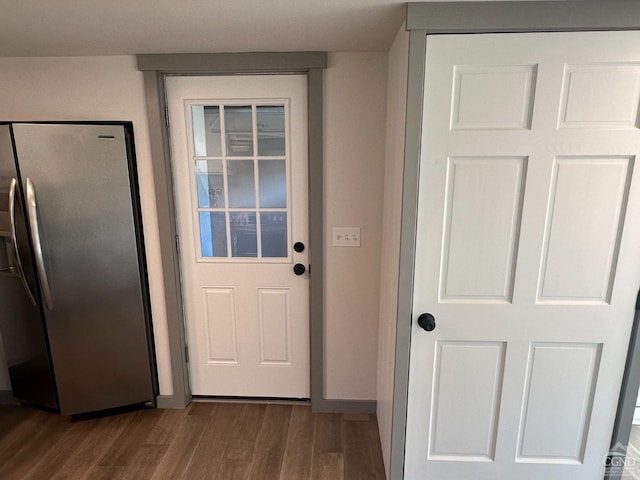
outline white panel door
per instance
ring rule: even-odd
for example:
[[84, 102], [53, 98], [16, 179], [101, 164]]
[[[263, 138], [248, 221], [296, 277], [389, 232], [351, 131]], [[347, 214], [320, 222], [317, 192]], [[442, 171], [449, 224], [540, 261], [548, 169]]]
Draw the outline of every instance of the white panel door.
[[[193, 395], [308, 398], [310, 391], [309, 341], [309, 272], [294, 273], [294, 264], [308, 266], [308, 167], [306, 75], [263, 75], [259, 76], [171, 77], [167, 79], [167, 92], [185, 310], [191, 386]], [[301, 250], [292, 248], [298, 241], [305, 247]]]
[[[405, 479], [602, 480], [640, 281], [640, 180], [636, 164], [640, 149], [638, 110], [640, 99], [640, 32], [600, 32], [428, 36], [418, 214], [405, 469]], [[433, 314], [436, 326], [431, 332], [419, 327], [418, 320], [423, 313]]]

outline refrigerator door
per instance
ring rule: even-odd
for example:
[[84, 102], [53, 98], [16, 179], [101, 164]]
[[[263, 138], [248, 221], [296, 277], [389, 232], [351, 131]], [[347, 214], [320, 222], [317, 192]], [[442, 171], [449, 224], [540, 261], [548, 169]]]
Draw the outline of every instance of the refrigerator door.
[[32, 404], [53, 409], [58, 409], [55, 387], [44, 325], [40, 308], [37, 302], [38, 296], [20, 189], [17, 180], [16, 167], [9, 126], [0, 124], [0, 309], [0, 335], [3, 341], [14, 397], [23, 403]]
[[154, 396], [148, 337], [133, 211], [129, 168], [124, 127], [119, 125], [78, 125], [14, 124], [13, 129], [35, 260], [56, 381], [61, 413], [74, 414], [100, 410], [152, 400]]

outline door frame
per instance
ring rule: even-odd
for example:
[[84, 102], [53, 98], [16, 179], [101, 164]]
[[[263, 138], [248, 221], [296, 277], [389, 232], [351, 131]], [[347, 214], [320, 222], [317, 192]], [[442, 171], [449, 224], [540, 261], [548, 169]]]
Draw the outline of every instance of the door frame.
[[[411, 341], [414, 265], [415, 258], [419, 167], [420, 167], [423, 98], [426, 61], [426, 45], [430, 35], [443, 34], [512, 33], [635, 30], [640, 30], [640, 3], [633, 1], [599, 2], [595, 1], [555, 1], [444, 2], [412, 3], [407, 4], [407, 27], [409, 38], [405, 140], [398, 289], [391, 444], [391, 460], [388, 474], [390, 479], [401, 480], [404, 474], [405, 440], [409, 374], [409, 357]], [[612, 445], [617, 443], [628, 444], [630, 431], [616, 427], [630, 421], [617, 414]], [[623, 387], [618, 408], [618, 414], [628, 402], [636, 400], [636, 396]], [[640, 343], [640, 329], [636, 328], [630, 342], [630, 352]], [[640, 382], [640, 368], [630, 373], [628, 361], [625, 373], [626, 381], [633, 380], [632, 375], [637, 375]]]
[[173, 395], [158, 395], [157, 406], [163, 408], [183, 408], [191, 402], [191, 395], [185, 332], [174, 192], [165, 81], [167, 76], [188, 75], [294, 74], [307, 75], [309, 174], [309, 264], [313, 266], [313, 276], [310, 282], [310, 352], [311, 404], [314, 411], [350, 410], [354, 411], [371, 410], [370, 402], [344, 402], [324, 399], [324, 334], [323, 253], [324, 249], [323, 200], [323, 71], [327, 66], [327, 52], [254, 52], [250, 53], [168, 54], [137, 54], [137, 69], [143, 72], [147, 109], [162, 263], [163, 279], [173, 386]]

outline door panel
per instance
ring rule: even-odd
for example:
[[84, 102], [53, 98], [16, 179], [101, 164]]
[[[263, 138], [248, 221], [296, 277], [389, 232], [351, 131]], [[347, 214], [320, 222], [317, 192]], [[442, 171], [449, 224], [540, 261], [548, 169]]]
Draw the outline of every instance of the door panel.
[[405, 478], [410, 479], [602, 479], [611, 434], [640, 279], [640, 184], [634, 165], [640, 149], [640, 131], [638, 127], [640, 34], [636, 32], [601, 32], [593, 33], [564, 33], [428, 36], [427, 49], [413, 310], [414, 319], [426, 311], [434, 315], [437, 329], [426, 333], [413, 320], [411, 347]]
[[538, 302], [591, 301], [609, 303], [614, 277], [620, 238], [628, 199], [628, 190], [633, 164], [633, 158], [628, 157], [596, 157], [574, 158], [560, 157], [555, 159], [547, 221], [545, 244], [543, 248]]
[[[570, 64], [566, 65], [563, 83], [563, 92], [559, 122], [559, 128], [586, 128], [591, 129], [636, 128], [638, 120], [638, 107], [640, 99], [640, 65], [624, 63], [598, 64]], [[590, 100], [584, 103], [585, 98]]]
[[291, 301], [289, 289], [258, 288], [259, 308], [261, 365], [292, 365], [290, 340], [291, 336], [291, 322], [289, 305]]
[[[39, 297], [36, 285], [35, 269], [32, 259], [21, 191], [19, 187], [11, 134], [9, 125], [1, 125], [0, 130], [0, 303], [3, 312], [0, 316], [0, 325], [13, 396], [24, 404], [35, 404], [58, 410], [58, 403], [48, 344], [38, 303]], [[15, 246], [13, 243], [15, 233]]]
[[526, 157], [451, 157], [448, 164], [445, 212], [441, 287], [440, 301], [510, 302], [512, 297], [513, 277], [518, 240], [523, 193], [523, 181], [526, 168]]
[[298, 241], [308, 244], [307, 212], [308, 208], [306, 77], [301, 75], [266, 76], [170, 77], [167, 83], [172, 150], [181, 253], [181, 265], [189, 350], [189, 362], [192, 392], [196, 395], [308, 398], [310, 391], [309, 351], [308, 273], [298, 277], [293, 270], [294, 263], [308, 264], [308, 248], [301, 252], [294, 252], [293, 244]]
[[235, 308], [235, 288], [203, 288], [202, 293], [205, 310], [206, 336], [202, 339], [209, 344], [203, 350], [207, 352], [206, 362], [211, 365], [216, 364], [237, 364], [238, 360], [237, 331], [237, 320]]
[[[33, 185], [33, 210], [27, 214], [32, 226], [37, 222], [41, 243], [44, 269], [52, 297], [43, 308], [61, 410], [62, 414], [75, 414], [149, 401], [154, 397], [135, 226], [125, 130], [122, 125], [62, 125], [14, 124], [13, 129], [23, 188], [29, 191], [28, 182]], [[41, 292], [45, 291], [44, 277], [39, 275]]]
[[517, 462], [545, 462], [552, 458], [560, 461], [583, 463], [594, 390], [596, 383], [596, 373], [599, 366], [602, 344], [542, 343], [531, 343], [529, 351], [527, 381], [524, 391], [518, 448]]
[[[503, 378], [505, 342], [463, 342], [438, 342], [436, 349], [434, 389], [434, 402], [432, 407], [431, 446], [429, 454], [430, 458], [482, 461], [492, 461], [495, 453], [496, 427]], [[465, 442], [459, 441], [464, 437]]]
[[451, 119], [451, 126], [453, 130], [517, 130], [530, 128], [537, 69], [537, 65], [485, 65], [481, 66], [467, 65], [456, 65], [454, 69], [454, 78], [453, 105]]

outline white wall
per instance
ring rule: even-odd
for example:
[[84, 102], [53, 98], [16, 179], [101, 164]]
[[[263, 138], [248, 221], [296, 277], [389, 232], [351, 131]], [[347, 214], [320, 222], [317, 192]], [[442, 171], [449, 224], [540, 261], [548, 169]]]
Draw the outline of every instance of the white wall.
[[[386, 115], [386, 71], [387, 55], [383, 53], [338, 53], [329, 55], [329, 65], [325, 75], [325, 111], [324, 122], [325, 144], [325, 319], [325, 397], [331, 399], [348, 399], [371, 400], [376, 398], [377, 343], [378, 305], [383, 194], [385, 121]], [[331, 245], [333, 227], [361, 227], [361, 248], [335, 247]]]
[[384, 205], [380, 289], [379, 346], [378, 370], [377, 411], [384, 463], [388, 476], [390, 459], [394, 377], [397, 299], [399, 266], [404, 148], [409, 35], [403, 24], [389, 53], [388, 65], [386, 147], [384, 190]]
[[[146, 109], [142, 74], [137, 71], [135, 58], [130, 56], [117, 57], [0, 58], [0, 121], [121, 120], [133, 122], [137, 156], [150, 286], [150, 292], [160, 380], [161, 393], [172, 393], [170, 373], [166, 321], [166, 314], [163, 307], [162, 271], [159, 250], [159, 243], [148, 133]], [[0, 390], [10, 390], [10, 385], [6, 379], [6, 362], [3, 356], [0, 360], [0, 384]]]
[[[377, 332], [380, 255], [386, 102], [386, 53], [338, 53], [329, 55], [329, 66], [325, 75], [325, 205], [327, 230], [325, 259], [326, 283], [326, 346], [325, 381], [327, 399], [376, 399]], [[0, 120], [128, 120], [134, 123], [155, 335], [161, 394], [172, 394], [172, 388], [157, 225], [144, 91], [142, 75], [137, 71], [134, 56], [115, 57], [0, 58]], [[330, 246], [332, 226], [360, 226], [362, 230], [362, 248], [339, 248]], [[0, 349], [0, 390], [10, 389], [6, 374], [6, 362]]]

